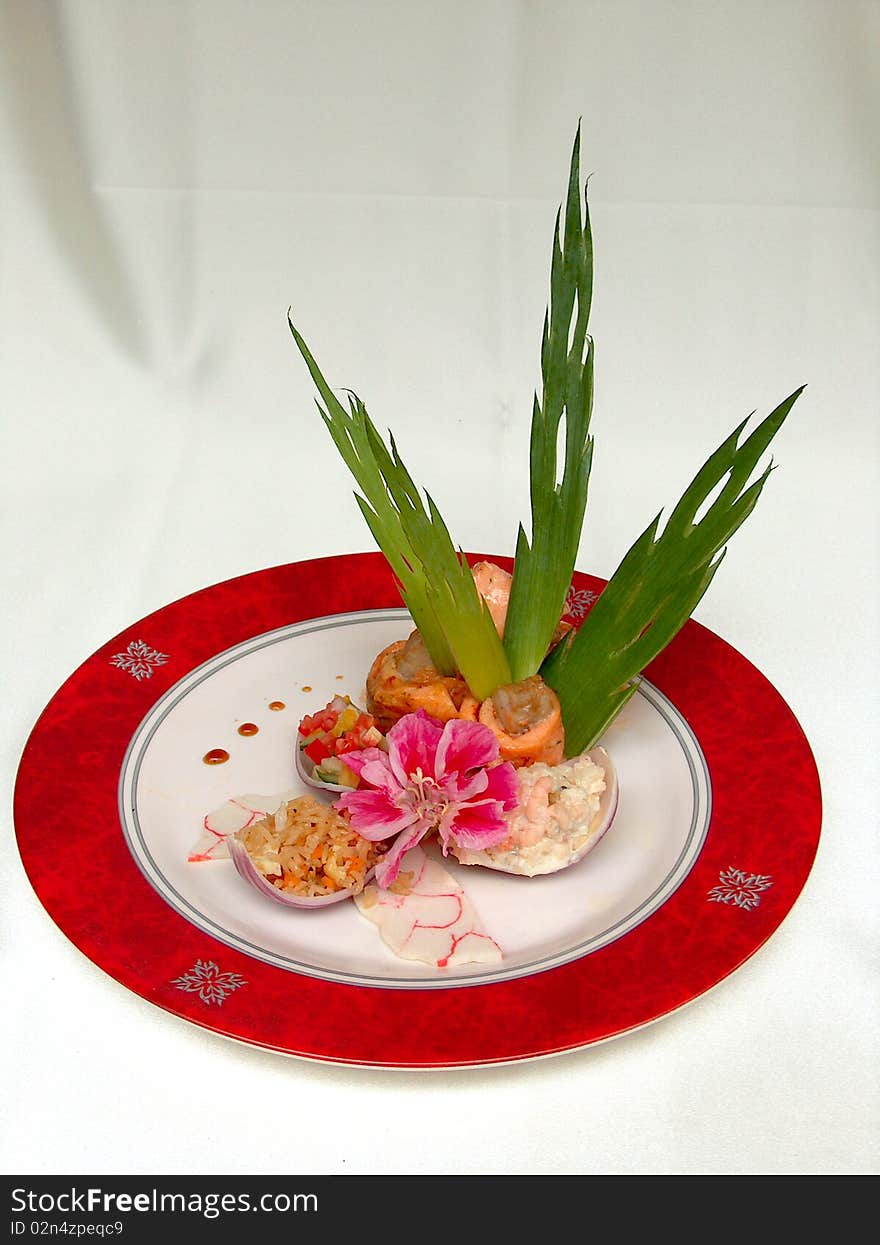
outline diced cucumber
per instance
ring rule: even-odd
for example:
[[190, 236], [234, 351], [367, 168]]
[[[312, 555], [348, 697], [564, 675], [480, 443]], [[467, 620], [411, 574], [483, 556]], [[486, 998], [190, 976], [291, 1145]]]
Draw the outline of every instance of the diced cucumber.
[[322, 761], [320, 765], [314, 769], [314, 777], [320, 781], [348, 787], [353, 789], [357, 787], [359, 782], [358, 775], [347, 766], [340, 757], [331, 756]]

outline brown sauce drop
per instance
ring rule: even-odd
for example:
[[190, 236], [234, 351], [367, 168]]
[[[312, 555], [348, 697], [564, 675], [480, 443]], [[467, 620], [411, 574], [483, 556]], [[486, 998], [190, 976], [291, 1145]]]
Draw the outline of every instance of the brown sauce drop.
[[252, 736], [258, 733], [259, 729], [256, 724], [249, 722], [244, 722], [238, 728], [238, 734], [244, 736]]
[[268, 708], [273, 711], [280, 711], [286, 708], [285, 702], [278, 700], [269, 703]]
[[308, 685], [304, 685], [302, 689], [302, 691], [306, 693], [310, 693], [313, 689], [312, 686]]
[[229, 754], [225, 749], [219, 748], [215, 748], [206, 753], [203, 758], [203, 762], [208, 765], [215, 765], [224, 763], [229, 760]]

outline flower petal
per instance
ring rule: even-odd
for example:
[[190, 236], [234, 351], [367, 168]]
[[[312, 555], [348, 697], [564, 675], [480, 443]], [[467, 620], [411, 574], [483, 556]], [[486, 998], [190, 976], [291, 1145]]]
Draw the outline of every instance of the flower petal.
[[360, 774], [363, 767], [371, 762], [383, 759], [387, 762], [387, 754], [375, 747], [353, 750], [345, 754], [345, 762], [355, 773]]
[[334, 803], [334, 808], [348, 813], [353, 826], [363, 837], [375, 841], [389, 839], [412, 824], [419, 816], [418, 811], [409, 806], [400, 807], [382, 791], [354, 791], [341, 795]]
[[413, 847], [417, 845], [431, 827], [430, 821], [420, 820], [414, 826], [400, 834], [376, 868], [375, 878], [378, 886], [383, 889], [387, 889], [397, 878], [403, 856]]
[[353, 751], [343, 754], [345, 763], [365, 784], [385, 792], [390, 799], [395, 799], [400, 793], [402, 789], [391, 768], [388, 755], [385, 751], [377, 748], [367, 748]]
[[501, 802], [505, 812], [509, 812], [516, 808], [519, 802], [519, 782], [516, 769], [509, 761], [498, 765], [490, 767], [487, 771], [488, 782], [484, 796]]
[[445, 825], [441, 825], [440, 831], [444, 846], [450, 838], [463, 847], [475, 850], [481, 850], [498, 844], [506, 839], [510, 833], [509, 823], [504, 815], [502, 805], [496, 800], [480, 805], [469, 805], [458, 809], [455, 814]]
[[[381, 753], [381, 760], [377, 759], [369, 760], [362, 768], [360, 772], [361, 781], [385, 793], [389, 799], [394, 800], [401, 795], [402, 789], [388, 763], [386, 753]], [[347, 763], [347, 757], [351, 754], [343, 754]]]
[[440, 785], [446, 797], [450, 803], [457, 803], [470, 801], [484, 793], [487, 789], [489, 781], [487, 770], [481, 768], [470, 775], [463, 773], [456, 772], [446, 775]]
[[493, 731], [482, 723], [453, 719], [445, 724], [436, 752], [436, 777], [440, 778], [446, 774], [458, 771], [467, 771], [488, 765], [499, 757], [499, 742]]
[[450, 803], [465, 803], [484, 802], [488, 800], [500, 800], [504, 806], [505, 811], [512, 811], [519, 804], [519, 784], [515, 767], [509, 761], [483, 769], [479, 769], [471, 775], [461, 774], [450, 774], [443, 779], [441, 786]]
[[435, 755], [442, 732], [441, 724], [427, 715], [422, 709], [416, 713], [404, 715], [388, 732], [387, 736], [389, 764], [400, 786], [406, 786], [412, 774], [421, 769], [422, 774], [432, 778], [436, 777]]

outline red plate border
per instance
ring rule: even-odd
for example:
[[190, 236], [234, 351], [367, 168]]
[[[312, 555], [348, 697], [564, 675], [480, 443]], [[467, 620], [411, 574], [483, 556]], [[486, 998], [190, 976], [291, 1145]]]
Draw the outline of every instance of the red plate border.
[[[310, 618], [401, 604], [390, 570], [381, 553], [359, 553], [299, 562], [257, 571], [197, 591], [140, 620], [98, 649], [62, 685], [33, 727], [20, 761], [13, 812], [19, 849], [30, 883], [52, 920], [79, 950], [127, 989], [176, 1016], [231, 1039], [284, 1054], [339, 1064], [418, 1069], [480, 1066], [521, 1061], [583, 1048], [644, 1026], [676, 1010], [719, 983], [759, 949], [783, 921], [806, 883], [818, 846], [822, 814], [819, 775], [808, 741], [790, 709], [765, 676], [720, 637], [691, 619], [645, 673], [686, 718], [704, 751], [712, 781], [712, 816], [705, 844], [689, 874], [663, 906], [628, 934], [576, 961], [526, 977], [458, 989], [381, 989], [314, 978], [269, 965], [212, 938], [177, 914], [146, 881], [127, 848], [118, 818], [117, 793], [121, 767], [131, 737], [156, 700], [195, 667], [249, 638]], [[46, 782], [50, 781], [53, 806], [81, 810], [65, 830], [63, 867], [44, 850]], [[114, 660], [133, 644], [147, 668], [140, 678]], [[573, 587], [597, 594], [606, 581], [576, 571]]]

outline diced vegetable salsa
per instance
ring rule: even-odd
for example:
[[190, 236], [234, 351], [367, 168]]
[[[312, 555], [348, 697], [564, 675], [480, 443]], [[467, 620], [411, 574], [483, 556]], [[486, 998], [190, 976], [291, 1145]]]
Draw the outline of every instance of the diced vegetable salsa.
[[336, 696], [321, 710], [302, 719], [299, 725], [299, 748], [314, 764], [314, 777], [320, 781], [356, 788], [359, 784], [359, 778], [344, 762], [344, 753], [364, 748], [385, 746], [384, 737], [376, 726], [373, 716], [364, 712], [355, 705], [348, 696]]

